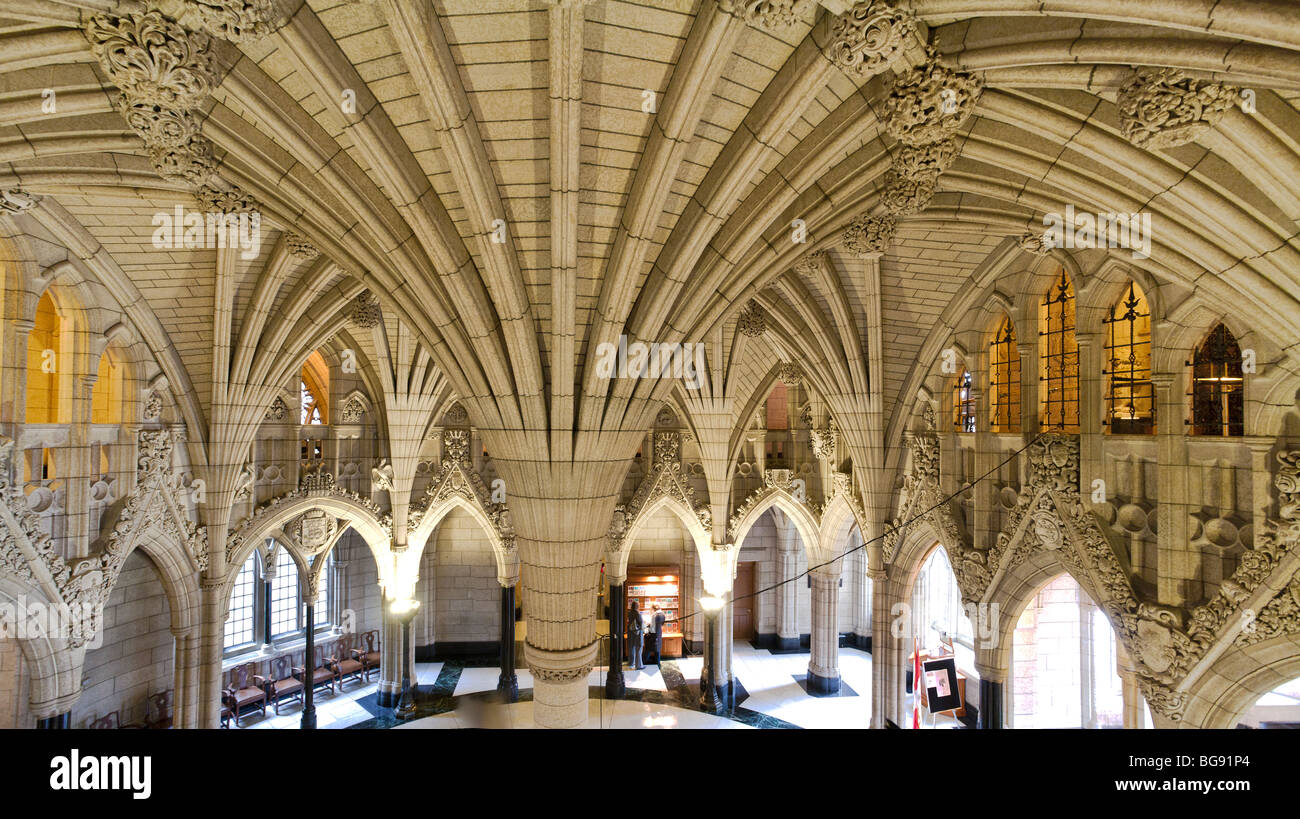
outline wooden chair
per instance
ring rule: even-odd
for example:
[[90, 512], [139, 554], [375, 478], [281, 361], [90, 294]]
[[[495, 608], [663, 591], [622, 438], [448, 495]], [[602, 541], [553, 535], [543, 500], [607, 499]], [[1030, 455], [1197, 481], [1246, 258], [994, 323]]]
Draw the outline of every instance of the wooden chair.
[[228, 729], [230, 725], [231, 713], [230, 708], [223, 703], [220, 714], [220, 728]]
[[365, 668], [363, 664], [356, 656], [359, 652], [353, 650], [351, 636], [345, 634], [336, 641], [334, 651], [331, 656], [327, 658], [327, 665], [334, 673], [341, 691], [344, 678], [362, 679], [365, 673]]
[[239, 721], [242, 715], [242, 709], [251, 705], [260, 707], [261, 714], [265, 716], [266, 704], [266, 694], [262, 689], [252, 684], [250, 678], [254, 664], [250, 663], [245, 665], [238, 666], [231, 670], [230, 675], [231, 684], [225, 691], [224, 699], [233, 714], [235, 726], [240, 728]]
[[172, 706], [172, 690], [165, 691], [150, 695], [148, 699], [149, 709], [153, 714], [152, 718], [146, 717], [146, 727], [152, 729], [164, 729], [171, 728], [173, 723]]
[[103, 730], [106, 729], [118, 729], [120, 716], [119, 711], [111, 711], [87, 723], [87, 729]]
[[282, 700], [296, 698], [301, 704], [304, 690], [303, 683], [295, 677], [290, 656], [282, 655], [270, 661], [270, 667], [268, 676], [257, 676], [253, 679], [265, 692], [268, 700], [272, 703], [276, 714], [280, 713], [279, 709]]
[[373, 670], [378, 670], [381, 663], [381, 655], [380, 632], [376, 630], [372, 630], [361, 635], [359, 640], [365, 648], [353, 649], [353, 658], [361, 662], [363, 667], [363, 681], [368, 682], [369, 673]]
[[145, 727], [139, 723], [121, 723], [120, 711], [114, 710], [103, 715], [87, 723], [87, 728], [99, 730], [108, 729], [139, 729]]
[[311, 674], [309, 679], [306, 666], [308, 661], [304, 658], [304, 665], [292, 668], [293, 676], [305, 684], [310, 680], [314, 691], [327, 686], [332, 696], [336, 679], [334, 671], [329, 668], [326, 659], [325, 646], [317, 644], [311, 662]]

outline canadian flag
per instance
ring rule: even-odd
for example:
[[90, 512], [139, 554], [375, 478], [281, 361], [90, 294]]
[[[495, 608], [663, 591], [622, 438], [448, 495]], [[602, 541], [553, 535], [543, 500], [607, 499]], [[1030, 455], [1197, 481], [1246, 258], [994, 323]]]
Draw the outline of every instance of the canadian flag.
[[913, 718], [912, 729], [920, 729], [919, 707], [920, 703], [922, 681], [921, 678], [921, 662], [919, 656], [919, 649], [916, 638], [914, 638], [913, 667]]

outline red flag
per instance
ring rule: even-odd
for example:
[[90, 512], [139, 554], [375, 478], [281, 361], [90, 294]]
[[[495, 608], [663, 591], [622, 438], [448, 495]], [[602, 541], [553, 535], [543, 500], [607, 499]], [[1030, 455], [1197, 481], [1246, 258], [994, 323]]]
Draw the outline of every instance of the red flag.
[[914, 636], [913, 691], [913, 700], [914, 704], [913, 713], [913, 720], [912, 729], [920, 729], [919, 711], [921, 678], [921, 665], [919, 657], [919, 650], [916, 639]]

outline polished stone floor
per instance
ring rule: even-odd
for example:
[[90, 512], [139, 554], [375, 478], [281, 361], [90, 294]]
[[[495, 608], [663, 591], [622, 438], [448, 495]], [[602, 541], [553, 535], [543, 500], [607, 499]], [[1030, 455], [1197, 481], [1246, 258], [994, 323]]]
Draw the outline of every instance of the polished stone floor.
[[[737, 680], [737, 707], [726, 715], [703, 714], [698, 707], [698, 681], [703, 660], [699, 657], [686, 657], [636, 671], [624, 671], [628, 697], [619, 701], [604, 699], [605, 667], [592, 669], [588, 728], [867, 728], [870, 721], [871, 655], [854, 648], [840, 648], [841, 691], [836, 695], [809, 695], [804, 682], [809, 657], [808, 652], [776, 654], [739, 642], [733, 648], [733, 672]], [[533, 678], [525, 668], [517, 671], [520, 699], [512, 705], [501, 703], [494, 694], [500, 670], [487, 658], [479, 661], [416, 663], [419, 692], [419, 719], [398, 724], [390, 710], [376, 705], [377, 675], [369, 683], [347, 682], [341, 692], [316, 696], [318, 728], [445, 728], [470, 727], [531, 728]], [[240, 719], [244, 728], [297, 728], [302, 707], [296, 702], [283, 705], [281, 716], [253, 714]]]

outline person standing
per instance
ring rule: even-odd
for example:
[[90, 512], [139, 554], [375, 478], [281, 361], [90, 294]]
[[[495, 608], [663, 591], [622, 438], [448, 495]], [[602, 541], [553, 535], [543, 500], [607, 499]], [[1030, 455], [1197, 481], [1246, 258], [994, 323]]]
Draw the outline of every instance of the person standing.
[[637, 601], [633, 600], [630, 605], [627, 620], [627, 641], [629, 648], [629, 668], [638, 670], [644, 668], [643, 653], [643, 639], [644, 623]]
[[651, 605], [654, 613], [652, 620], [653, 628], [655, 659], [656, 665], [661, 665], [663, 638], [663, 627], [666, 620], [666, 617], [657, 604]]

